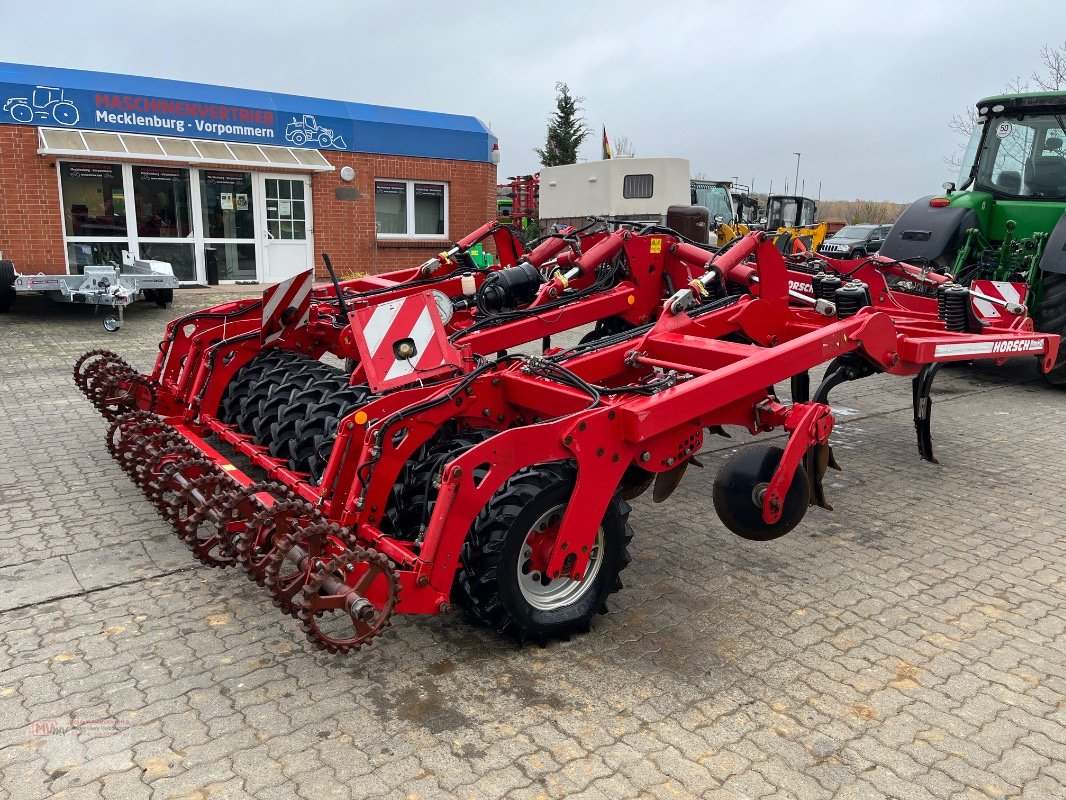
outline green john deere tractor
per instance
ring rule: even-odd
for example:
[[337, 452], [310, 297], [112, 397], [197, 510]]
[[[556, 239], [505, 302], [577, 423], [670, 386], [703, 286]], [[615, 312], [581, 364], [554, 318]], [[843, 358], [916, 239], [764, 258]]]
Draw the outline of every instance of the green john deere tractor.
[[[879, 254], [907, 261], [923, 261], [954, 276], [956, 282], [969, 286], [973, 280], [995, 281], [1010, 291], [1008, 283], [1025, 283], [1025, 301], [1038, 331], [1066, 335], [1066, 120], [1066, 91], [993, 96], [977, 103], [978, 123], [967, 148], [957, 185], [944, 183], [945, 194], [918, 199], [898, 218]], [[1066, 388], [1066, 347], [1061, 348], [1055, 368], [1045, 376], [1050, 384]]]

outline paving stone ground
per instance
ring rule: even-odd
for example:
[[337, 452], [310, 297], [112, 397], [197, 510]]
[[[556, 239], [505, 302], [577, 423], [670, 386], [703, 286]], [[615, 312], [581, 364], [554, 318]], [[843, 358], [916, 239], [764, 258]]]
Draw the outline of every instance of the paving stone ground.
[[401, 619], [367, 651], [347, 656], [320, 654], [255, 586], [235, 573], [200, 567], [104, 450], [105, 423], [74, 388], [69, 371], [76, 356], [93, 346], [110, 346], [148, 370], [166, 319], [213, 300], [202, 293], [181, 295], [173, 312], [135, 305], [122, 332], [109, 336], [87, 310], [22, 300], [0, 323], [0, 796], [14, 798], [265, 798], [435, 797], [592, 798], [1066, 798], [1066, 394], [1045, 388], [1031, 365], [946, 368], [935, 384], [934, 434], [940, 465], [917, 460], [906, 380], [879, 377], [836, 390], [836, 454], [844, 469], [828, 483], [833, 512], [814, 509], [793, 533], [773, 543], [748, 543], [728, 534], [711, 511], [710, 487], [717, 464], [746, 439], [713, 439], [674, 497], [657, 507], [646, 497], [634, 503], [634, 560], [624, 574], [626, 586], [587, 636], [541, 648], [516, 646], [455, 616]]

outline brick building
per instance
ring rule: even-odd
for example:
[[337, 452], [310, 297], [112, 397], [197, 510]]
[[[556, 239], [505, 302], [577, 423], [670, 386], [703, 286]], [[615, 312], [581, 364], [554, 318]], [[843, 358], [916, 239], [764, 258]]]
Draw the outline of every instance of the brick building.
[[119, 260], [121, 250], [170, 262], [183, 282], [278, 281], [315, 264], [323, 275], [319, 253], [327, 250], [340, 273], [376, 272], [421, 262], [495, 214], [495, 138], [476, 118], [131, 76], [0, 63], [0, 250], [22, 273], [79, 273], [84, 265]]

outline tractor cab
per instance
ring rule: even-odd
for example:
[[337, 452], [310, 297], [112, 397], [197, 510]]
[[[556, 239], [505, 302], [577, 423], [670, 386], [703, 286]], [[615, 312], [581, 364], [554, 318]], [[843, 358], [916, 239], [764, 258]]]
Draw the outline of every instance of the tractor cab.
[[734, 222], [735, 218], [730, 191], [731, 186], [730, 182], [718, 181], [691, 180], [691, 205], [706, 207], [710, 213], [710, 219], [714, 222], [719, 215], [723, 218], [719, 221], [731, 226]]
[[817, 211], [815, 200], [799, 196], [771, 195], [767, 199], [766, 221], [766, 230], [773, 231], [783, 228], [803, 228], [813, 226]]
[[[992, 96], [976, 103], [976, 125], [965, 153], [958, 181], [943, 183], [943, 194], [923, 197], [907, 208], [895, 223], [879, 253], [890, 258], [929, 264], [975, 294], [975, 306], [986, 319], [1004, 313], [1003, 303], [1023, 303], [1037, 330], [1066, 335], [1066, 92], [1051, 92]], [[1066, 347], [1051, 371], [1044, 376], [1049, 383], [1066, 388]]]
[[991, 98], [978, 104], [978, 122], [967, 148], [959, 178], [959, 186], [989, 193], [998, 199], [1066, 200], [1066, 96], [1057, 92], [1033, 95]]
[[757, 224], [760, 218], [760, 208], [757, 198], [751, 194], [751, 190], [749, 186], [733, 183], [731, 195], [737, 222], [751, 227]]

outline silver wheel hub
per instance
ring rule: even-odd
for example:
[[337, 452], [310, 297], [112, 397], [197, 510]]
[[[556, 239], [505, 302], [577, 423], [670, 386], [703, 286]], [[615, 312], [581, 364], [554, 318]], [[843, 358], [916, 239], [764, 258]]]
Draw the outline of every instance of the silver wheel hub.
[[534, 608], [541, 611], [551, 611], [568, 606], [578, 601], [590, 591], [601, 568], [604, 534], [601, 525], [591, 550], [586, 568], [581, 580], [577, 580], [567, 577], [551, 578], [534, 566], [534, 547], [540, 546], [544, 539], [545, 532], [552, 528], [558, 528], [566, 509], [565, 504], [561, 504], [544, 513], [533, 525], [523, 544], [517, 567], [518, 585], [523, 599]]

